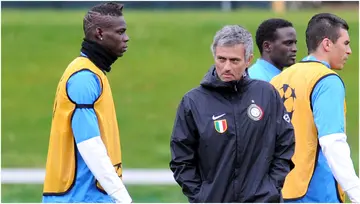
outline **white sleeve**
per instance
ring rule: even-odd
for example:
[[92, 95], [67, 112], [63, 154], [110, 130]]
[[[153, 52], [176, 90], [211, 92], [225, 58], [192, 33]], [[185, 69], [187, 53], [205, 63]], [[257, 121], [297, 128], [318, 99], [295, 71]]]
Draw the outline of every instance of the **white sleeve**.
[[350, 149], [348, 143], [346, 142], [347, 136], [343, 133], [337, 133], [333, 134], [327, 135], [320, 137], [319, 142], [323, 153], [326, 158], [332, 172], [335, 178], [342, 188], [347, 194], [350, 200], [356, 203], [360, 203], [360, 180], [356, 175], [350, 155]]
[[96, 178], [107, 193], [117, 202], [127, 203], [131, 203], [132, 200], [122, 181], [118, 176], [115, 170], [107, 153], [106, 148], [100, 136], [96, 136], [96, 137], [86, 140], [77, 144], [78, 149], [80, 153], [86, 164]]

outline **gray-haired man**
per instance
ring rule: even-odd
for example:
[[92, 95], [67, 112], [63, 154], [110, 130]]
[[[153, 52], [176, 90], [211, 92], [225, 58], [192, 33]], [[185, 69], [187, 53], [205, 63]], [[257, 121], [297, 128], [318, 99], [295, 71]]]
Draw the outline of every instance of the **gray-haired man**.
[[235, 25], [230, 25], [224, 27], [216, 33], [211, 49], [215, 60], [215, 65], [211, 67], [199, 86], [186, 93], [179, 105], [171, 138], [171, 158], [170, 167], [174, 174], [174, 178], [182, 188], [183, 193], [187, 196], [190, 202], [282, 202], [281, 190], [286, 176], [293, 167], [291, 159], [294, 152], [294, 131], [279, 94], [271, 84], [262, 81], [249, 79], [245, 71], [251, 61], [253, 54], [253, 44], [251, 34], [241, 26]]

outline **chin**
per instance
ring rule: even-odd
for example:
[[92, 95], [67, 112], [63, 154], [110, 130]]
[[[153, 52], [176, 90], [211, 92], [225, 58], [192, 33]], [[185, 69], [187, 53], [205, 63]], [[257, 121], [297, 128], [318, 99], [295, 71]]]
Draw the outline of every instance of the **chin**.
[[335, 67], [331, 67], [331, 69], [338, 70], [342, 70], [343, 68], [343, 66], [337, 66]]
[[125, 54], [122, 52], [120, 52], [116, 54], [117, 57], [121, 57]]
[[284, 67], [289, 67], [295, 64], [297, 62], [294, 60], [289, 60], [291, 61], [288, 61], [287, 65], [286, 63]]
[[234, 81], [234, 79], [232, 78], [222, 78], [221, 81], [226, 82]]

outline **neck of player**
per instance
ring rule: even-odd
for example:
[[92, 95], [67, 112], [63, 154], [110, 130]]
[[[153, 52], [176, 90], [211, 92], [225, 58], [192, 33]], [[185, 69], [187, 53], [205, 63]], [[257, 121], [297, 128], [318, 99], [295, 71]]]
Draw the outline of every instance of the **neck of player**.
[[84, 39], [81, 46], [81, 52], [87, 57], [98, 67], [102, 70], [106, 72], [110, 72], [111, 68], [111, 65], [116, 61], [118, 57], [102, 46], [96, 42], [85, 38]]

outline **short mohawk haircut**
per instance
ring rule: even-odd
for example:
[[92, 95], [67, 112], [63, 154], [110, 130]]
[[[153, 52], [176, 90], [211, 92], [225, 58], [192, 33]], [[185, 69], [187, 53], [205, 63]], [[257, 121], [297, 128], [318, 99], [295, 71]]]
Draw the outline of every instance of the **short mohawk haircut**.
[[106, 2], [108, 3], [103, 3], [95, 6], [90, 9], [86, 14], [83, 21], [83, 26], [84, 34], [86, 35], [91, 28], [99, 24], [99, 17], [103, 18], [110, 17], [114, 17], [123, 16], [122, 9], [123, 11], [123, 4], [121, 4], [113, 2]]

